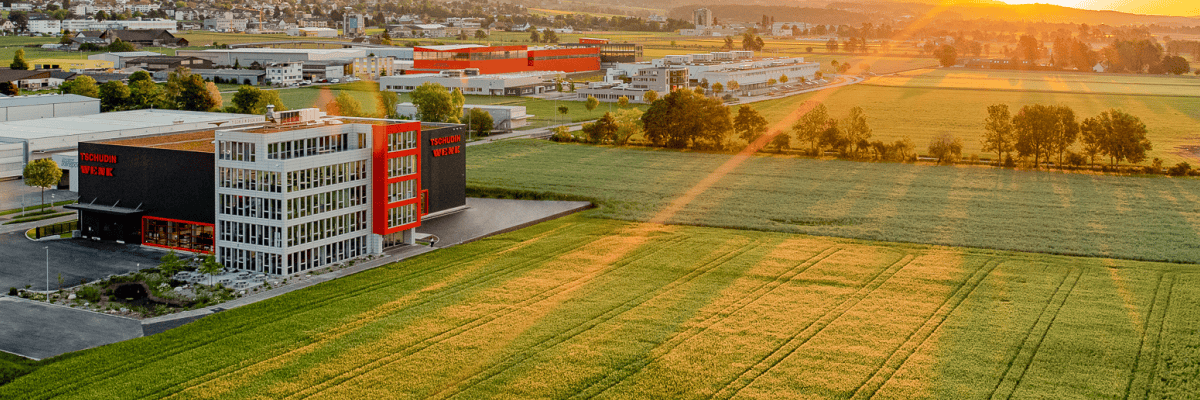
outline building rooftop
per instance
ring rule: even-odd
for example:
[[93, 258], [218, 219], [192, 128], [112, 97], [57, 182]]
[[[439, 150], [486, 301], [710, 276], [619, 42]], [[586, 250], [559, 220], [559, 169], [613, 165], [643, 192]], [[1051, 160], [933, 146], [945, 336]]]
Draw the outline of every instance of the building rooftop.
[[484, 47], [488, 47], [483, 45], [475, 44], [461, 44], [457, 45], [441, 45], [419, 46], [416, 48], [438, 51], [445, 51], [458, 50], [471, 48]]
[[202, 131], [153, 136], [111, 140], [99, 142], [104, 144], [124, 146], [200, 152], [209, 153], [214, 153], [215, 129]]
[[[24, 106], [50, 104], [99, 101], [98, 99], [89, 97], [71, 94], [60, 95], [56, 94], [45, 94], [43, 95], [36, 95], [7, 97], [0, 100], [0, 107]], [[0, 132], [0, 136], [5, 135]]]
[[155, 52], [147, 51], [131, 51], [129, 52], [115, 52], [105, 53], [103, 54], [115, 55], [121, 57], [134, 57], [157, 56], [161, 56], [165, 54]]
[[294, 49], [272, 48], [237, 48], [235, 49], [207, 49], [201, 51], [208, 52], [252, 53], [282, 53], [305, 54], [329, 54], [352, 53], [358, 53], [367, 49], [361, 48], [323, 49]]
[[252, 117], [263, 118], [255, 115], [151, 109], [103, 113], [89, 115], [0, 122], [0, 137], [14, 139], [40, 139], [103, 132], [168, 127], [181, 124], [216, 123]]

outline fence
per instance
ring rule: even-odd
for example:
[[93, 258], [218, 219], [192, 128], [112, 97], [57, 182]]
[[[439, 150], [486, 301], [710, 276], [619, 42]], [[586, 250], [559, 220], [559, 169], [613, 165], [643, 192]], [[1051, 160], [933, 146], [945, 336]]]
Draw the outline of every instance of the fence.
[[79, 228], [79, 220], [72, 220], [69, 221], [43, 226], [35, 228], [35, 234], [34, 232], [35, 239], [38, 239], [50, 236], [60, 235], [64, 233], [69, 233]]

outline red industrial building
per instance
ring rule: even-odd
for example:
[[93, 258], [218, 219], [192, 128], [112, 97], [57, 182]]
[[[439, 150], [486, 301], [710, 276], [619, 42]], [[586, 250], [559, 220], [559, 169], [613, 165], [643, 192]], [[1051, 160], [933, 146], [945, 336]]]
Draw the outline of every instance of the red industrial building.
[[600, 70], [600, 52], [599, 48], [583, 47], [536, 47], [531, 49], [523, 45], [497, 46], [447, 45], [445, 46], [426, 46], [414, 48], [414, 58], [413, 71], [428, 71], [478, 69], [480, 74], [492, 74], [534, 71], [560, 71], [568, 73], [594, 71]]

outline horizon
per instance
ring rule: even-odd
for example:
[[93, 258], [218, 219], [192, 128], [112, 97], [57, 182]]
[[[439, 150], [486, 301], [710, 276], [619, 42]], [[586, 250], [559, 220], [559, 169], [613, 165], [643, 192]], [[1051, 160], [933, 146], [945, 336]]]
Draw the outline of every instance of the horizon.
[[1200, 16], [1200, 3], [1188, 3], [1180, 1], [1140, 0], [999, 0], [1010, 5], [1031, 4], [1049, 4], [1082, 9], [1102, 11], [1116, 11], [1136, 14], [1193, 17]]

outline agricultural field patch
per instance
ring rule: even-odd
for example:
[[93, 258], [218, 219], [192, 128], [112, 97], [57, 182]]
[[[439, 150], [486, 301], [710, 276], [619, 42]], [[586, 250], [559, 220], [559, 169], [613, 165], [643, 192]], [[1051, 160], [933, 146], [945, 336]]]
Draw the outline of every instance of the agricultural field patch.
[[80, 352], [0, 387], [0, 397], [29, 399], [202, 397], [207, 398], [376, 398], [380, 397], [465, 398], [915, 398], [1044, 397], [1066, 399], [1187, 396], [1197, 389], [1195, 349], [1199, 282], [1191, 266], [880, 243], [776, 233], [634, 223], [574, 216], [435, 252], [208, 317], [168, 332]]
[[[924, 153], [932, 139], [946, 133], [962, 139], [964, 158], [974, 154], [984, 158], [995, 158], [982, 151], [983, 122], [987, 116], [987, 106], [1000, 103], [1008, 104], [1014, 113], [1026, 104], [1068, 105], [1072, 108], [1079, 119], [1094, 116], [1109, 109], [1118, 108], [1137, 116], [1146, 124], [1153, 149], [1147, 153], [1147, 160], [1161, 158], [1167, 166], [1186, 161], [1194, 165], [1200, 162], [1200, 137], [1195, 128], [1200, 122], [1200, 97], [1146, 96], [1072, 93], [874, 86], [858, 84], [845, 87], [762, 102], [752, 103], [772, 124], [782, 120], [808, 100], [825, 102], [832, 117], [841, 118], [854, 106], [863, 106], [873, 133], [872, 139], [890, 142], [907, 137], [911, 139], [919, 152]], [[771, 128], [785, 130], [791, 128], [789, 123]], [[1073, 151], [1080, 151], [1077, 143]]]
[[954, 88], [995, 90], [1040, 91], [1098, 94], [1121, 94], [1179, 96], [1200, 96], [1200, 78], [1185, 76], [1167, 76], [1073, 73], [972, 70], [959, 68], [914, 70], [893, 75], [872, 78], [867, 83], [873, 85], [907, 87]]
[[[602, 204], [596, 216], [633, 221], [654, 221], [667, 206], [679, 206], [663, 223], [799, 233], [896, 242], [921, 243], [1058, 254], [1191, 263], [1200, 263], [1200, 181], [1188, 178], [1147, 177], [1143, 178], [999, 169], [988, 167], [955, 167], [762, 156], [751, 156], [733, 168], [723, 166], [740, 158], [732, 155], [603, 147], [527, 140], [472, 147], [468, 153], [468, 187], [477, 191], [538, 193], [551, 196], [589, 198]], [[720, 168], [713, 184], [697, 194], [687, 192]], [[695, 197], [684, 204], [671, 203], [686, 193]]]

